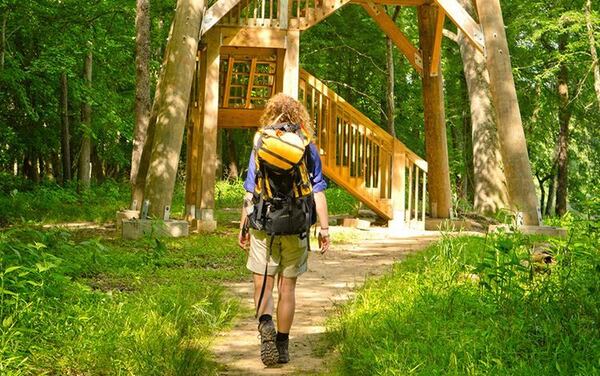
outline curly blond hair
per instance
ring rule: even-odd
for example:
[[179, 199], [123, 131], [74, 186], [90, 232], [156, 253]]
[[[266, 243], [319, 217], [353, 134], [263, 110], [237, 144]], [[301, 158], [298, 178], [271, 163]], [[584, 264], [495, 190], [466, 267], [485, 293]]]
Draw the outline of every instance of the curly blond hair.
[[283, 123], [300, 124], [306, 133], [306, 136], [313, 140], [315, 131], [308, 113], [306, 109], [302, 103], [287, 95], [282, 93], [278, 93], [271, 98], [267, 103], [260, 119], [261, 126], [271, 125], [277, 123]]

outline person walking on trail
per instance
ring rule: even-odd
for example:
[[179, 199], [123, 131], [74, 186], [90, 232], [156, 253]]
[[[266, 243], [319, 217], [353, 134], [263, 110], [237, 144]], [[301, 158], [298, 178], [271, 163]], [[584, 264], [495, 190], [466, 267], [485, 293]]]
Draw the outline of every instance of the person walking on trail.
[[[319, 218], [319, 247], [322, 254], [328, 251], [330, 244], [327, 204], [324, 192], [327, 186], [323, 176], [318, 148], [313, 141], [314, 131], [307, 111], [300, 102], [284, 94], [277, 94], [268, 101], [260, 121], [261, 127], [256, 133], [244, 187], [247, 192], [244, 199], [238, 243], [248, 254], [247, 268], [253, 273], [254, 298], [261, 342], [261, 360], [267, 366], [289, 362], [289, 335], [295, 312], [295, 289], [298, 276], [307, 271], [308, 253], [310, 249], [310, 228]], [[276, 308], [277, 330], [273, 321], [274, 305], [272, 293], [276, 275], [279, 297]]]

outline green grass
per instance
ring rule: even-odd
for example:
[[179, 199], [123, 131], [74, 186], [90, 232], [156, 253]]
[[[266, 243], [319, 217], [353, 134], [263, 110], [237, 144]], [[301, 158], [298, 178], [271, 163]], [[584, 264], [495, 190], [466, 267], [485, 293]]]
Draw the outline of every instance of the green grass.
[[244, 265], [245, 255], [238, 250], [232, 233], [221, 230], [219, 234], [167, 240], [147, 239], [133, 242], [110, 239], [89, 238], [89, 234], [80, 235], [60, 229], [44, 230], [28, 227], [14, 227], [0, 234], [0, 374], [12, 375], [31, 374], [116, 374], [175, 375], [215, 374], [217, 368], [211, 361], [207, 345], [211, 334], [229, 324], [237, 311], [237, 302], [224, 294], [223, 282], [240, 279], [247, 275]]
[[551, 242], [556, 263], [549, 266], [534, 264], [529, 258], [531, 246], [542, 239], [503, 234], [482, 238], [449, 238], [423, 252], [395, 265], [393, 272], [384, 278], [367, 283], [353, 301], [341, 307], [339, 313], [328, 322], [328, 339], [340, 355], [331, 373], [347, 375], [600, 375], [600, 255], [598, 236], [600, 225], [596, 222], [579, 222], [572, 227], [573, 237], [569, 240]]
[[[79, 221], [87, 221], [102, 223], [113, 220], [117, 211], [128, 207], [130, 199], [130, 188], [126, 182], [107, 181], [82, 193], [78, 193], [74, 184], [65, 187], [61, 187], [54, 183], [48, 182], [35, 186], [25, 181], [6, 174], [0, 174], [0, 227], [17, 224], [48, 224]], [[215, 200], [217, 209], [231, 208], [241, 208], [244, 193], [243, 182], [239, 180], [234, 182], [222, 181], [217, 182], [215, 189]], [[349, 214], [356, 215], [358, 208], [358, 202], [342, 189], [332, 184], [326, 192], [330, 214]], [[178, 184], [173, 195], [172, 212], [174, 217], [182, 217], [184, 210], [184, 185]], [[239, 213], [234, 215], [225, 211], [219, 211], [217, 220], [233, 221]]]

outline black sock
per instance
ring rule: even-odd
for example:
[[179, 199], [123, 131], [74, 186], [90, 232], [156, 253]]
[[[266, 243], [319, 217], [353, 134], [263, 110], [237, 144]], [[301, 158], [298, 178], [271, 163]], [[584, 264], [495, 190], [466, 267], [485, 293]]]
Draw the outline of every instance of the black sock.
[[289, 333], [284, 333], [278, 332], [276, 336], [276, 341], [280, 342], [288, 340], [289, 336]]
[[259, 323], [260, 323], [272, 320], [272, 316], [268, 314], [264, 314], [259, 317]]

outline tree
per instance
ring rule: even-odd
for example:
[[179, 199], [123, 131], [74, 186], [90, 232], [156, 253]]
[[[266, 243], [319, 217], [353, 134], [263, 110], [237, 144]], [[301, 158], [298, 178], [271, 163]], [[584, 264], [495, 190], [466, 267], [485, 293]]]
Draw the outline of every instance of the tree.
[[[556, 203], [556, 213], [561, 216], [565, 214], [567, 210], [568, 171], [568, 164], [569, 160], [568, 156], [569, 148], [569, 125], [572, 113], [569, 96], [569, 75], [568, 68], [565, 62], [561, 61], [557, 78], [558, 82], [557, 88], [560, 101], [559, 104], [559, 133], [557, 147], [558, 151], [557, 160], [557, 180]], [[558, 49], [559, 53], [564, 53], [566, 48], [568, 38], [568, 34], [562, 33], [559, 37]]]
[[587, 28], [590, 47], [590, 51], [592, 59], [592, 66], [594, 73], [594, 86], [599, 108], [600, 106], [600, 68], [596, 46], [594, 31], [594, 23], [592, 17], [592, 4], [591, 0], [587, 0], [585, 8], [586, 24], [586, 28]]
[[136, 15], [136, 84], [135, 107], [135, 125], [133, 137], [133, 145], [130, 180], [133, 186], [137, 178], [141, 156], [148, 128], [150, 117], [150, 80], [149, 71], [150, 49], [150, 17], [149, 0], [137, 0]]
[[[485, 58], [472, 44], [463, 32], [459, 30], [456, 40], [459, 46], [462, 59], [465, 78], [469, 97], [472, 132], [474, 181], [474, 209], [483, 214], [492, 214], [501, 209], [508, 207], [508, 194], [506, 188], [506, 179], [503, 171], [495, 117], [489, 85], [489, 75], [486, 64]], [[472, 0], [460, 0], [461, 5], [474, 17], [475, 11]]]
[[68, 79], [66, 73], [62, 71], [60, 78], [60, 106], [61, 128], [61, 150], [62, 172], [63, 183], [65, 183], [71, 179], [71, 168], [70, 145], [70, 132], [68, 110]]
[[523, 213], [525, 225], [539, 225], [540, 221], [534, 184], [516, 91], [512, 70], [504, 23], [500, 6], [499, 0], [477, 0], [477, 7], [484, 34], [487, 53], [487, 65], [490, 76], [490, 86], [496, 114], [501, 150], [507, 181], [508, 190], [512, 206]]
[[188, 104], [196, 60], [199, 33], [204, 5], [204, 0], [179, 0], [177, 5], [172, 34], [167, 47], [168, 56], [160, 79], [161, 83], [159, 87], [162, 93], [157, 93], [157, 115], [149, 167], [144, 192], [144, 198], [150, 202], [149, 214], [162, 218], [165, 208], [171, 204], [183, 138]]
[[[92, 129], [92, 109], [89, 97], [82, 103], [82, 129], [83, 127], [79, 163], [79, 171], [78, 188], [80, 191], [89, 189], [91, 176], [91, 166], [90, 168], [92, 145], [91, 139]], [[87, 89], [91, 89], [92, 83], [93, 53], [90, 50], [85, 57], [84, 68], [84, 78]]]

